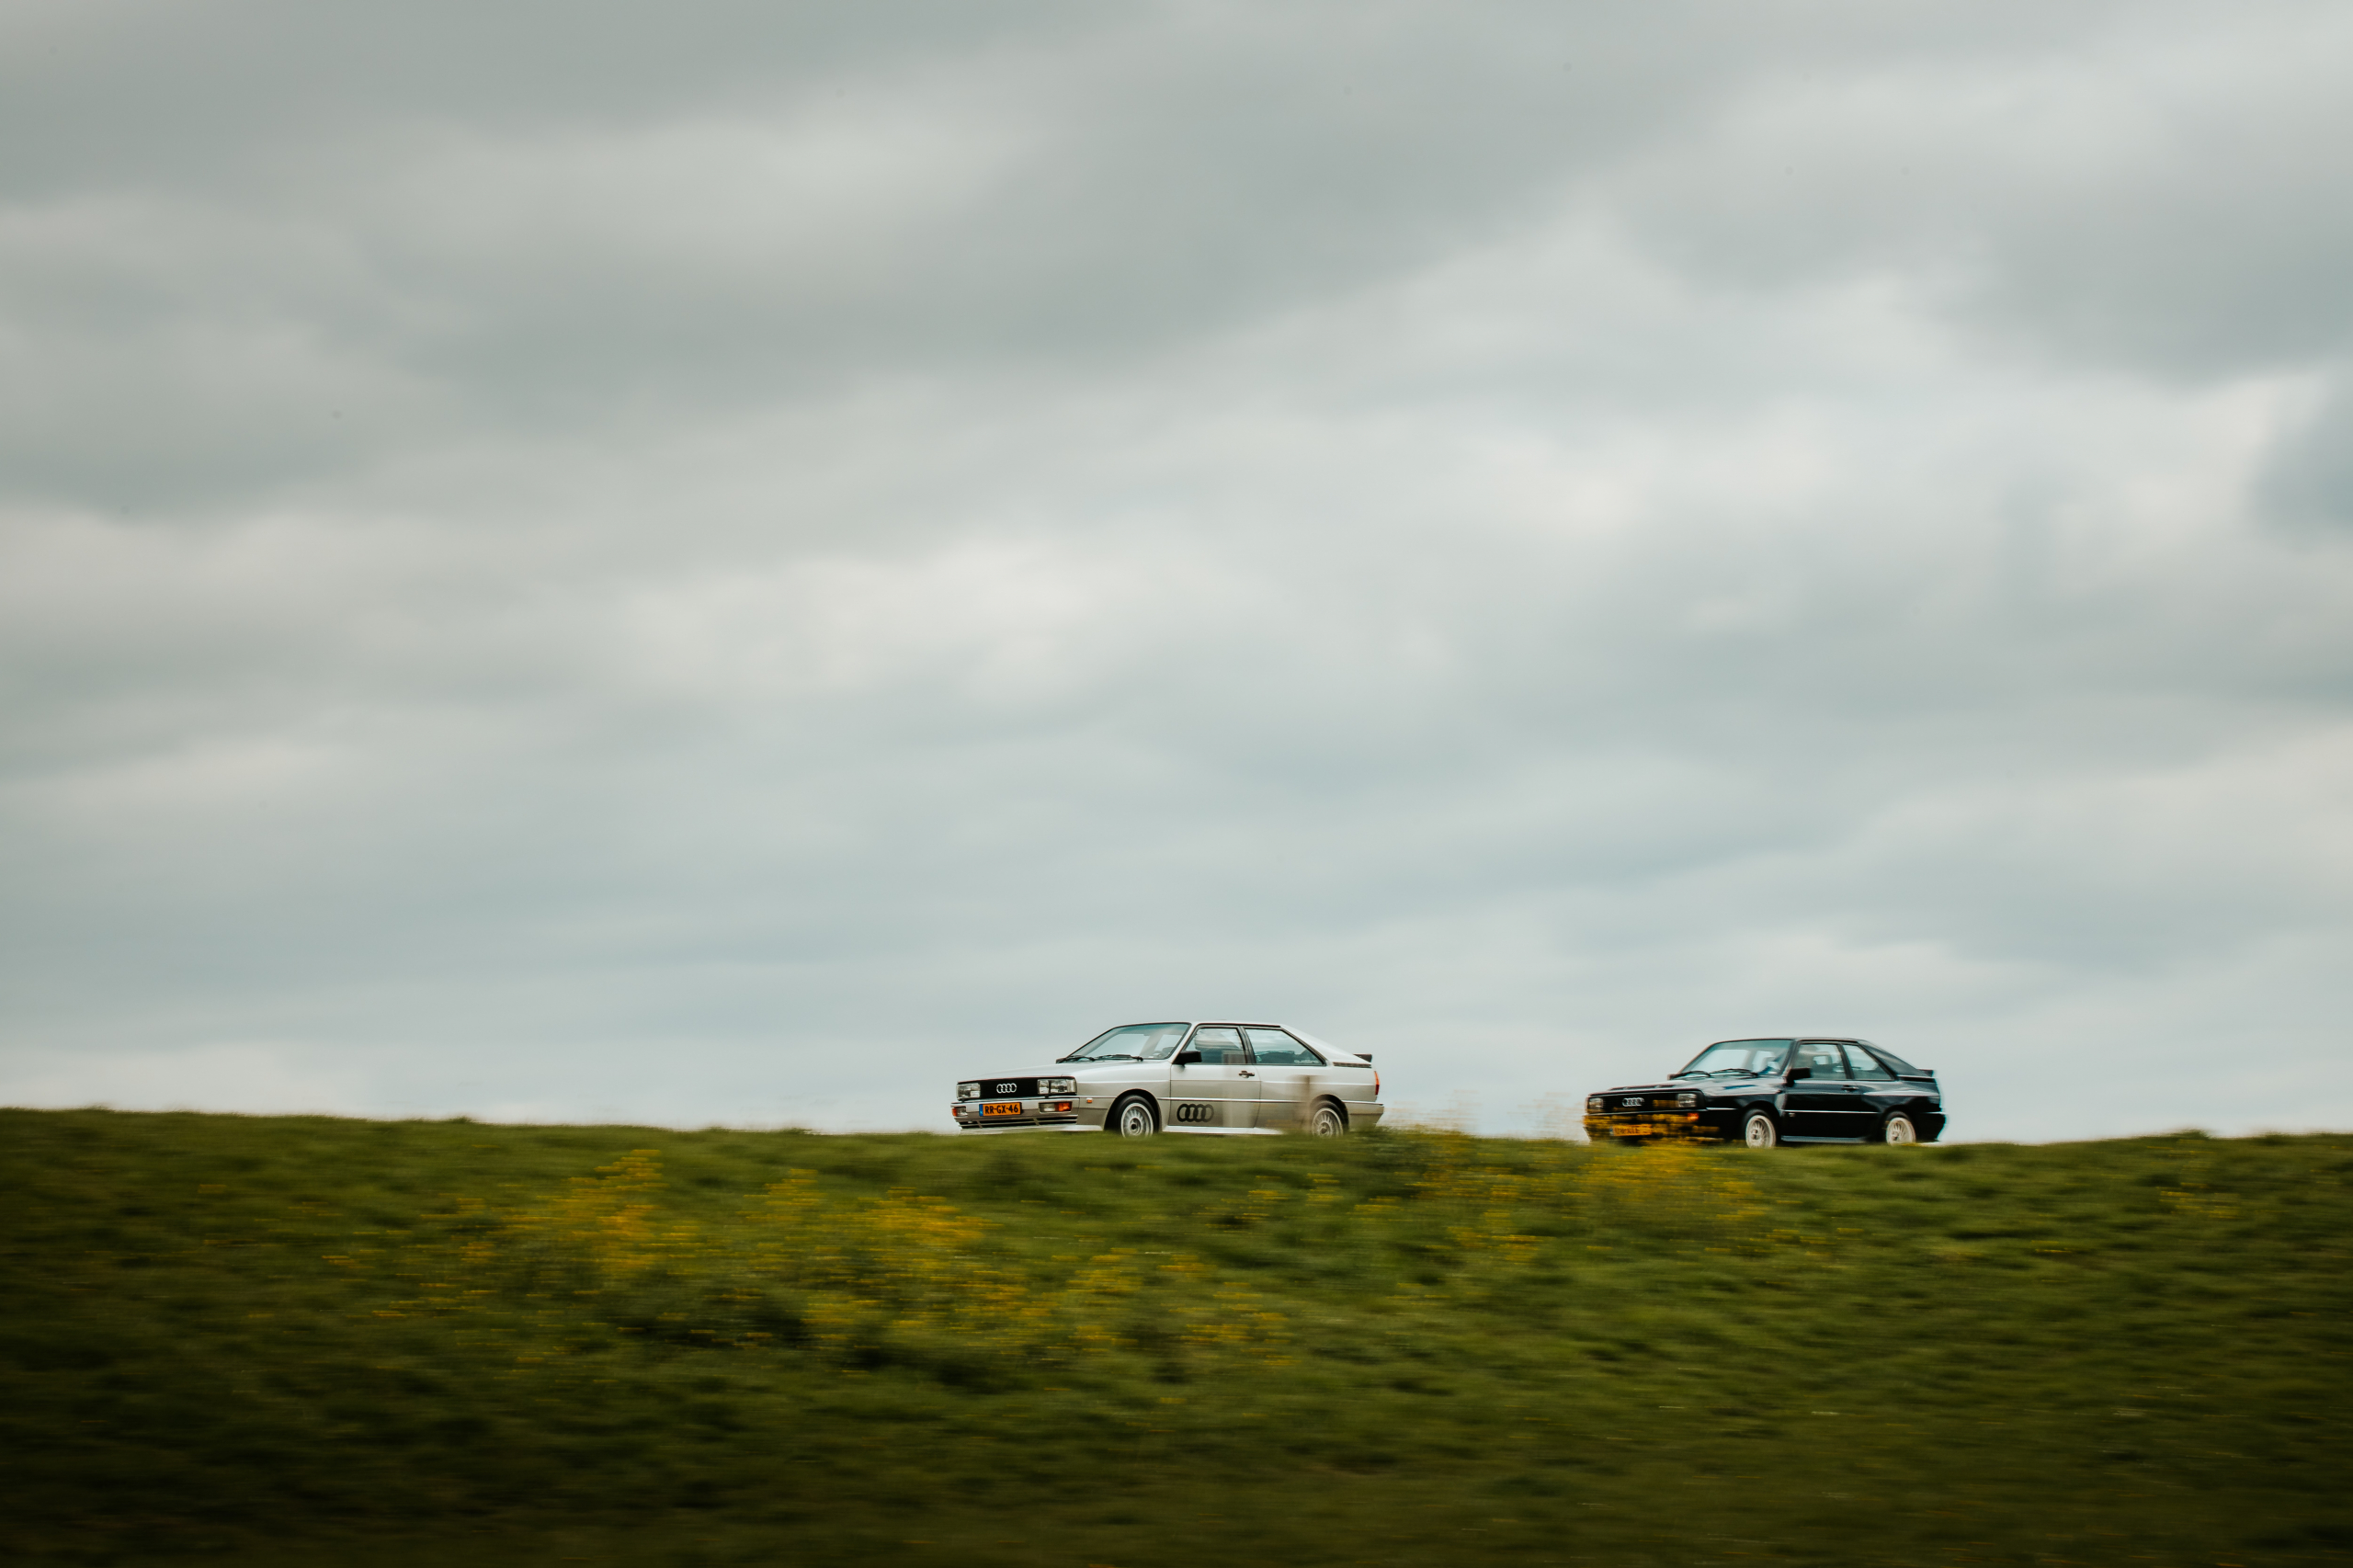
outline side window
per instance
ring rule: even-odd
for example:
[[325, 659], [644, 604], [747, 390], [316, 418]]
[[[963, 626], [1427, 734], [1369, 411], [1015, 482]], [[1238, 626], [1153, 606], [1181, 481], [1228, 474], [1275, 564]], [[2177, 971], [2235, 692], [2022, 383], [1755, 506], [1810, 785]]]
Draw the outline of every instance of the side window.
[[1188, 1049], [1200, 1051], [1204, 1065], [1242, 1065], [1246, 1061], [1239, 1030], [1233, 1028], [1221, 1026], [1201, 1028], [1196, 1031]]
[[1255, 1062], [1269, 1065], [1304, 1066], [1321, 1065], [1321, 1060], [1308, 1048], [1280, 1029], [1253, 1028], [1245, 1029]]
[[1852, 1077], [1860, 1080], [1893, 1081], [1896, 1075], [1877, 1060], [1867, 1048], [1849, 1042], [1844, 1047]]
[[1830, 1041], [1800, 1041], [1790, 1066], [1809, 1068], [1813, 1078], [1844, 1080], [1847, 1073], [1839, 1045]]

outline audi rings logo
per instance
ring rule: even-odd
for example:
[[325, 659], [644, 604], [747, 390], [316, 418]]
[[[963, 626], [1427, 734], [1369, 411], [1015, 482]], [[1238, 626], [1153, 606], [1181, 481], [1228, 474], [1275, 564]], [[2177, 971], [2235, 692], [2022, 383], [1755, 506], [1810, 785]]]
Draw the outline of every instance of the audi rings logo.
[[1214, 1107], [1205, 1103], [1179, 1103], [1175, 1108], [1175, 1119], [1180, 1122], [1201, 1123], [1211, 1122], [1214, 1117]]
[[1630, 1096], [1623, 1099], [1622, 1104], [1627, 1107], [1633, 1108], [1640, 1108], [1643, 1102], [1640, 1096]]
[[995, 1092], [1002, 1095], [1011, 1095], [1017, 1093], [1018, 1088], [1017, 1083], [1001, 1083], [995, 1085]]

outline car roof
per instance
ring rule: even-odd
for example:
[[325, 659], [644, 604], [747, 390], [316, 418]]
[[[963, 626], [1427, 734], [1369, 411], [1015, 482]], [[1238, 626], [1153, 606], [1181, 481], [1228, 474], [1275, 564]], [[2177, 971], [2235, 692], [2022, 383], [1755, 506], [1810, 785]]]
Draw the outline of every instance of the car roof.
[[1176, 1025], [1190, 1028], [1201, 1025], [1222, 1027], [1284, 1028], [1288, 1031], [1290, 1027], [1271, 1020], [1222, 1017], [1199, 1019], [1171, 1019], [1149, 1020], [1112, 1027], [1116, 1028], [1142, 1028]]
[[1349, 1048], [1339, 1046], [1296, 1027], [1270, 1020], [1230, 1017], [1218, 1017], [1195, 1020], [1157, 1020], [1112, 1027], [1116, 1028], [1151, 1027], [1154, 1024], [1183, 1024], [1188, 1028], [1207, 1026], [1281, 1029], [1304, 1043], [1327, 1054], [1363, 1059], [1360, 1053]]

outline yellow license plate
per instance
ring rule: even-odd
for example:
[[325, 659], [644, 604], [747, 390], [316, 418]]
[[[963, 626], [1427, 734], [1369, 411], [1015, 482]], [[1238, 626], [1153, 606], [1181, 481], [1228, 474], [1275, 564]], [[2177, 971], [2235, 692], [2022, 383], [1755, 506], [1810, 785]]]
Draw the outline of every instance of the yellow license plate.
[[983, 1103], [982, 1109], [984, 1118], [1013, 1117], [1022, 1115], [1024, 1108], [1019, 1102]]

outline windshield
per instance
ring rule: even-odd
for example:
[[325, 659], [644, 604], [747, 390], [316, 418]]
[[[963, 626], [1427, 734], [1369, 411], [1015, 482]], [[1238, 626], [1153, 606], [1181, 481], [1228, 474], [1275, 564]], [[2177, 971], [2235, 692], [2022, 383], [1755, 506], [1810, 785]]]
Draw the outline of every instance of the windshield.
[[1189, 1027], [1186, 1022], [1129, 1025], [1108, 1030], [1061, 1060], [1064, 1062], [1107, 1061], [1161, 1061], [1172, 1055]]
[[1673, 1077], [1745, 1077], [1771, 1075], [1780, 1070], [1793, 1041], [1788, 1039], [1729, 1040], [1712, 1044]]

